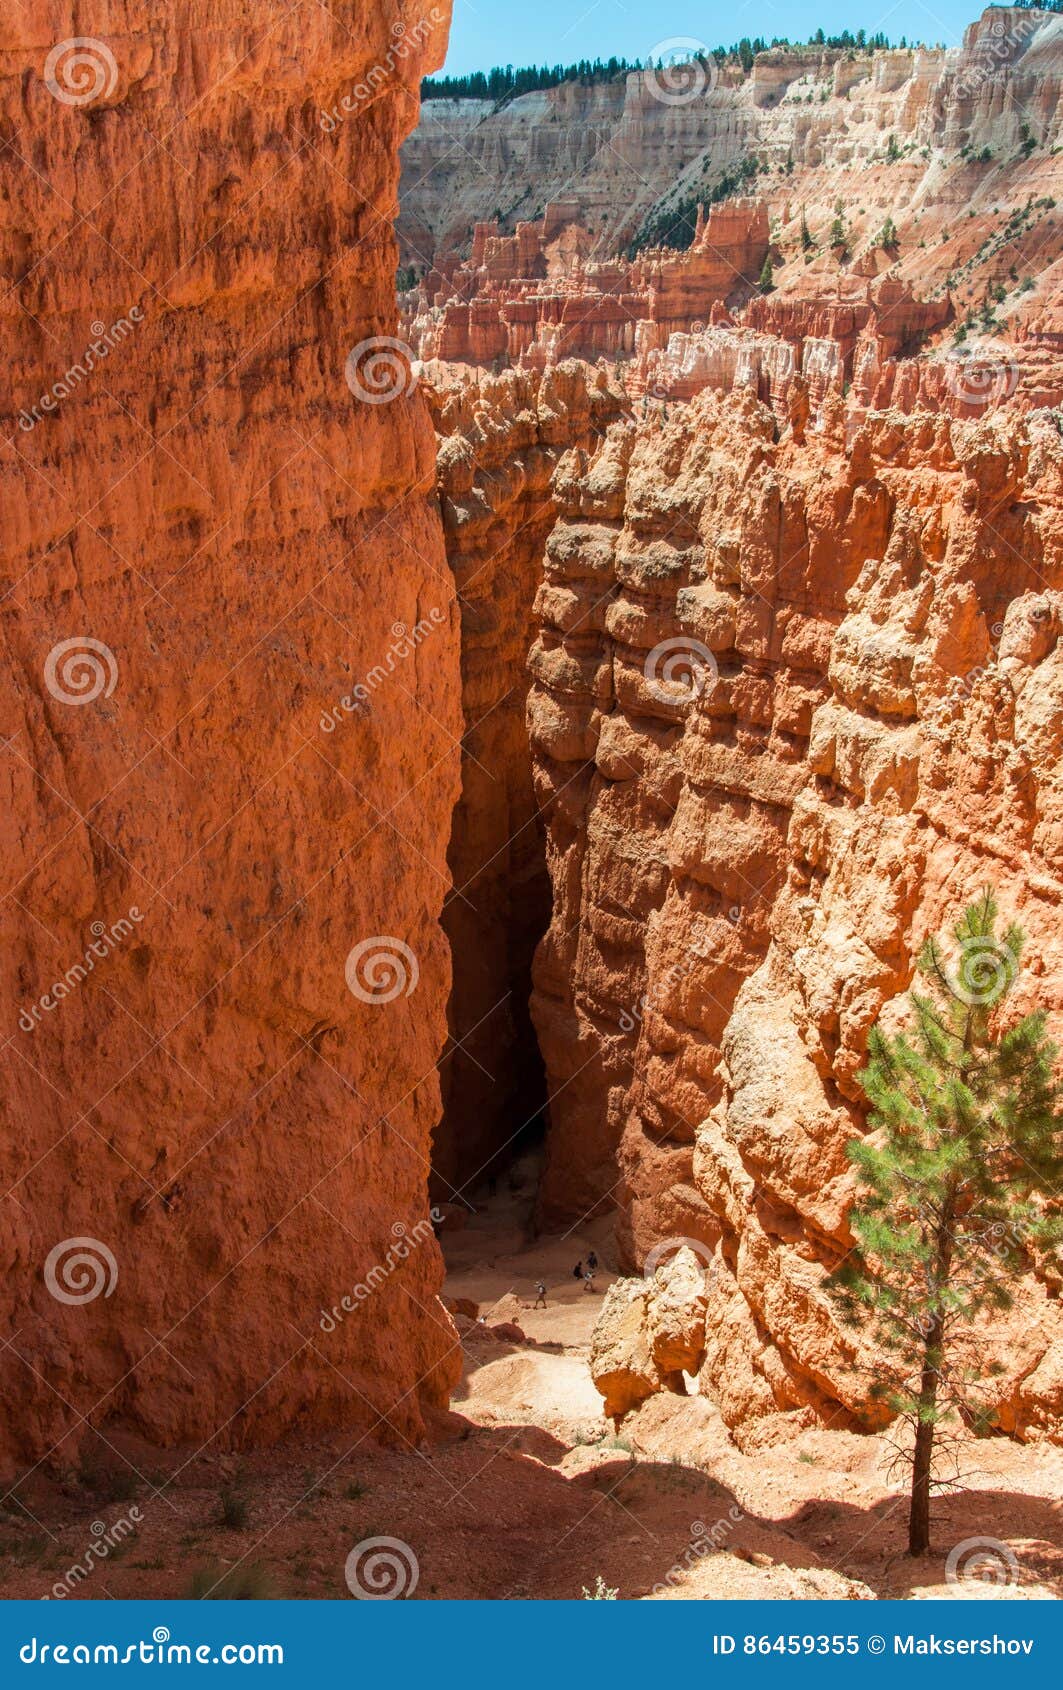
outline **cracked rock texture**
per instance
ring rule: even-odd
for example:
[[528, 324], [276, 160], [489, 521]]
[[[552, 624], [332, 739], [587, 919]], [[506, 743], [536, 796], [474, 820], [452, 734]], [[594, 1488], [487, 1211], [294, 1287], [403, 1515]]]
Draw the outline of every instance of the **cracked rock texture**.
[[[743, 1437], [765, 1436], [795, 1417], [868, 1424], [867, 1378], [821, 1287], [851, 1240], [846, 1217], [853, 1188], [843, 1148], [865, 1121], [857, 1075], [874, 1020], [898, 1013], [922, 941], [988, 880], [1028, 932], [1030, 962], [1016, 990], [1016, 1008], [1045, 1005], [1057, 1034], [1063, 1029], [1061, 765], [1063, 444], [1055, 415], [992, 413], [976, 425], [923, 414], [847, 415], [840, 399], [826, 402], [822, 431], [798, 441], [751, 398], [702, 396], [663, 420], [617, 421], [594, 451], [567, 454], [554, 475], [559, 520], [548, 541], [528, 714], [538, 792], [547, 826], [555, 914], [536, 961], [533, 1011], [549, 1075], [551, 1122], [543, 1210], [555, 1218], [618, 1206], [621, 1246], [636, 1265], [664, 1238], [685, 1237], [713, 1252], [702, 1381]], [[1030, 1279], [1000, 1337], [1002, 1424], [1026, 1438], [1063, 1432], [1058, 1286]]]
[[[3, 1392], [20, 1410], [0, 1430], [0, 1470], [68, 1463], [104, 1435], [221, 1447], [273, 1440], [288, 1428], [338, 1426], [415, 1439], [459, 1372], [453, 1324], [436, 1299], [442, 1266], [427, 1218], [427, 1169], [450, 970], [440, 916], [461, 729], [457, 615], [434, 488], [434, 441], [421, 396], [359, 404], [343, 378], [347, 353], [364, 338], [395, 333], [393, 219], [400, 143], [416, 117], [418, 78], [441, 62], [447, 18], [401, 60], [393, 50], [399, 5], [337, 0], [291, 10], [228, 0], [120, 0], [100, 15], [99, 69], [59, 99], [44, 80], [49, 50], [89, 26], [65, 0], [3, 8], [0, 74], [5, 383], [2, 460], [4, 898], [0, 1003], [5, 1049], [0, 1237]], [[383, 1003], [354, 995], [344, 978], [347, 954], [365, 938], [411, 948], [417, 985]], [[431, 642], [407, 651], [357, 708], [321, 722], [386, 657], [396, 632], [431, 617]], [[91, 1275], [44, 1268], [55, 1246], [87, 1237], [101, 1269], [97, 1296]], [[318, 1319], [385, 1262], [369, 1316], [356, 1305], [323, 1334]], [[52, 655], [66, 641], [95, 641], [100, 686]], [[329, 133], [320, 122], [377, 64], [390, 68], [370, 102], [355, 95]], [[84, 351], [123, 317], [128, 328], [86, 373]], [[40, 401], [79, 359], [83, 369], [56, 404]]]
[[421, 378], [439, 436], [438, 475], [447, 551], [460, 606], [465, 729], [461, 795], [454, 817], [448, 860], [454, 884], [442, 918], [453, 952], [454, 983], [449, 1008], [450, 1043], [441, 1066], [444, 1114], [435, 1138], [433, 1162], [443, 1200], [498, 1173], [503, 1163], [493, 1158], [536, 1120], [542, 1103], [543, 1076], [528, 1012], [532, 955], [550, 919], [550, 895], [542, 828], [535, 801], [525, 711], [529, 680], [527, 664], [546, 539], [557, 517], [550, 480], [561, 454], [594, 444], [625, 402], [603, 373], [571, 360], [546, 372], [506, 371], [498, 376], [433, 362]]
[[[803, 210], [818, 241], [825, 236], [841, 200], [849, 235], [871, 238], [889, 214], [913, 238], [902, 246], [905, 275], [940, 280], [980, 245], [998, 208], [1058, 192], [1063, 78], [1063, 18], [1038, 10], [993, 6], [967, 27], [962, 47], [856, 52], [825, 48], [776, 48], [757, 55], [749, 74], [728, 62], [678, 102], [656, 98], [654, 78], [643, 70], [586, 86], [575, 80], [495, 105], [486, 99], [429, 100], [403, 152], [401, 237], [408, 262], [428, 269], [438, 254], [466, 247], [475, 226], [503, 211], [507, 229], [536, 220], [551, 201], [569, 202], [593, 236], [595, 256], [609, 257], [658, 218], [697, 201], [756, 157], [764, 168], [756, 187], [782, 225], [797, 227]], [[1021, 263], [1034, 271], [1060, 258], [1059, 222], [1052, 233], [1042, 227]], [[900, 156], [887, 153], [890, 135]]]

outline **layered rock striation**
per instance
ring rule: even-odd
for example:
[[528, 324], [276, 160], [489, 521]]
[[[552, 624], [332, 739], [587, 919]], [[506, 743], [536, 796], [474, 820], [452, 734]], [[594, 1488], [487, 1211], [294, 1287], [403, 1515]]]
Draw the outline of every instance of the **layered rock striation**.
[[[927, 246], [912, 265], [934, 268], [946, 218], [974, 210], [976, 223], [993, 205], [1020, 204], [1060, 176], [1050, 150], [1059, 143], [1063, 32], [1059, 16], [1036, 8], [990, 7], [967, 29], [961, 46], [867, 51], [777, 48], [758, 55], [747, 75], [735, 60], [704, 66], [685, 83], [644, 70], [607, 82], [566, 84], [495, 105], [485, 100], [430, 100], [403, 151], [401, 235], [409, 262], [427, 268], [437, 250], [466, 248], [473, 225], [503, 213], [508, 225], [536, 219], [551, 199], [573, 203], [604, 256], [664, 215], [694, 203], [755, 162], [772, 198], [771, 211], [787, 224], [805, 212], [816, 236], [830, 227], [839, 197], [848, 229], [872, 235], [891, 214], [900, 227], [919, 218]], [[964, 230], [947, 231], [962, 243]]]
[[[868, 1424], [868, 1375], [823, 1290], [823, 1278], [850, 1246], [847, 1141], [865, 1128], [859, 1072], [870, 1026], [900, 1012], [921, 942], [988, 880], [1029, 933], [1031, 963], [1016, 1000], [1063, 1026], [1063, 976], [1055, 929], [1063, 882], [1056, 844], [1060, 740], [1062, 438], [1054, 412], [1019, 420], [1005, 406], [970, 424], [925, 412], [852, 412], [832, 398], [815, 432], [785, 428], [754, 397], [703, 395], [668, 418], [615, 425], [595, 453], [572, 452], [555, 472], [559, 521], [548, 542], [528, 716], [554, 886], [554, 918], [536, 961], [534, 1011], [551, 1086], [551, 1136], [543, 1205], [551, 1216], [618, 1207], [621, 1244], [634, 1264], [676, 1236], [713, 1255], [702, 1380], [743, 1437], [814, 1414], [838, 1424]], [[1063, 1432], [1058, 1284], [1032, 1278], [1022, 1293], [1020, 1320], [1001, 1334], [998, 1403], [1003, 1426], [1027, 1437]], [[615, 1354], [604, 1369], [612, 1401], [620, 1390]]]
[[551, 894], [525, 721], [528, 686], [527, 655], [535, 633], [535, 607], [543, 550], [558, 515], [550, 482], [563, 453], [592, 448], [626, 402], [601, 371], [570, 361], [546, 372], [505, 370], [500, 376], [429, 363], [420, 379], [440, 438], [438, 473], [448, 560], [461, 610], [463, 735], [462, 792], [453, 819], [448, 860], [453, 881], [442, 918], [454, 958], [448, 1045], [441, 1066], [444, 1111], [432, 1150], [438, 1196], [463, 1199], [501, 1172], [523, 1138], [541, 1127], [544, 1075], [528, 1013], [532, 956], [550, 920]]
[[[696, 1372], [743, 1441], [807, 1421], [870, 1426], [869, 1358], [840, 1327], [823, 1281], [851, 1245], [848, 1141], [866, 1127], [859, 1073], [871, 1025], [899, 1016], [922, 940], [988, 879], [1029, 932], [1033, 964], [1021, 993], [1063, 1027], [1063, 975], [1056, 952], [1057, 651], [1063, 346], [1057, 308], [1063, 19], [1031, 10], [991, 8], [954, 51], [788, 51], [687, 73], [693, 96], [662, 101], [653, 73], [526, 97], [486, 114], [463, 102], [431, 106], [407, 149], [402, 231], [419, 281], [404, 298], [403, 333], [472, 395], [435, 405], [444, 500], [458, 490], [447, 546], [456, 571], [486, 570], [480, 534], [498, 519], [500, 556], [525, 523], [527, 550], [496, 587], [517, 621], [537, 578], [526, 717], [552, 893], [551, 922], [536, 955], [531, 1010], [546, 1070], [549, 1134], [539, 1218], [548, 1226], [615, 1209], [626, 1261], [651, 1268], [679, 1244], [710, 1265], [705, 1288], [683, 1291], [682, 1363], [673, 1362], [669, 1274], [618, 1290], [599, 1335], [595, 1368], [614, 1414]], [[1058, 1284], [1033, 1271], [997, 1344], [999, 1422], [1024, 1439], [1063, 1434]], [[516, 643], [491, 633], [488, 665], [467, 618], [465, 687], [469, 703], [501, 713], [495, 768], [516, 770], [516, 833], [526, 827], [526, 765], [510, 707]], [[595, 383], [613, 398], [564, 442], [563, 407], [550, 400], [549, 450], [529, 469], [523, 405], [535, 410], [562, 369], [566, 395]], [[448, 124], [460, 138], [427, 202], [416, 185]], [[477, 911], [451, 918], [456, 957], [486, 954]], [[685, 216], [690, 248], [621, 254]], [[477, 778], [471, 771], [451, 862], [468, 855]], [[518, 977], [497, 948], [486, 972], [500, 994]], [[484, 892], [485, 910], [514, 907], [504, 879]], [[498, 811], [483, 835], [506, 858]], [[561, 362], [572, 353], [597, 361], [595, 375]]]
[[632, 261], [585, 262], [593, 240], [578, 220], [576, 203], [549, 204], [540, 223], [518, 223], [514, 236], [501, 235], [496, 224], [477, 224], [469, 263], [438, 263], [407, 301], [402, 324], [419, 357], [472, 364], [515, 364], [542, 369], [565, 358], [630, 357], [646, 334], [662, 345], [673, 330], [684, 330], [732, 297], [742, 301], [752, 292], [770, 246], [767, 208], [756, 200], [740, 200], [712, 208], [707, 219], [699, 209], [695, 239], [687, 252], [657, 250]]
[[345, 0], [289, 11], [187, 0], [165, 7], [128, 2], [109, 8], [105, 36], [71, 46], [84, 22], [69, 4], [6, 11], [0, 89], [5, 344], [2, 757], [5, 786], [2, 1015], [5, 1055], [0, 1241], [3, 1392], [19, 1409], [0, 1430], [2, 1473], [112, 1456], [96, 1442], [128, 1433], [151, 1444], [229, 1447], [321, 1426], [416, 1440], [458, 1371], [454, 1328], [435, 1298], [442, 1267], [427, 1213], [427, 1178], [450, 969], [439, 913], [449, 881], [445, 847], [459, 776], [458, 615], [435, 492], [432, 427], [402, 363], [389, 389], [365, 385], [351, 349], [395, 332], [393, 219], [400, 143], [416, 117], [418, 78], [441, 61], [447, 11], [402, 38], [397, 7]]

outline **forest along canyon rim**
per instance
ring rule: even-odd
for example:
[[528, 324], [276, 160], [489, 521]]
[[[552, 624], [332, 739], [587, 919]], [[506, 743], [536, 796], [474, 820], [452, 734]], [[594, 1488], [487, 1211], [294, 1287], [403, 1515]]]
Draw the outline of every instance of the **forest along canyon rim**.
[[[416, 97], [443, 59], [448, 16], [344, 0], [281, 18], [183, 0], [145, 27], [132, 0], [86, 82], [13, 23], [0, 79], [4, 132], [47, 136], [47, 180], [7, 147], [10, 386], [4, 748], [13, 871], [6, 920], [5, 1387], [21, 1409], [0, 1434], [8, 1494], [117, 1460], [142, 1480], [164, 1450], [243, 1460], [264, 1518], [293, 1475], [256, 1449], [345, 1433], [407, 1453], [431, 1439], [459, 1463], [449, 1403], [486, 1438], [531, 1395], [568, 1454], [543, 1516], [568, 1524], [607, 1449], [603, 1400], [643, 1453], [733, 1464], [735, 1486], [797, 1444], [873, 1489], [878, 1412], [824, 1279], [852, 1247], [850, 1142], [867, 1122], [859, 1076], [872, 1026], [900, 1015], [921, 946], [988, 877], [1028, 938], [1013, 1001], [1063, 1031], [1060, 843], [1063, 328], [1059, 316], [1063, 16], [1009, 9], [986, 11], [958, 49], [777, 48], [718, 62], [709, 86], [667, 102], [651, 69], [485, 102]], [[992, 1335], [1008, 1479], [1039, 1498], [1063, 1428], [1059, 1277], [1036, 1263]], [[529, 1308], [539, 1274], [562, 1275], [565, 1233], [623, 1277], [595, 1341], [617, 1392], [584, 1396], [595, 1302], [568, 1286], [546, 1321]], [[807, 1557], [800, 1592], [730, 1552], [730, 1592], [842, 1593]], [[71, 217], [75, 170], [92, 175], [89, 222]], [[54, 43], [74, 41], [78, 20], [60, 5]], [[648, 1594], [668, 1569], [624, 1570]], [[522, 1275], [505, 1307], [496, 1262]], [[399, 1513], [417, 1501], [386, 1465]], [[535, 156], [514, 141], [535, 109]]]

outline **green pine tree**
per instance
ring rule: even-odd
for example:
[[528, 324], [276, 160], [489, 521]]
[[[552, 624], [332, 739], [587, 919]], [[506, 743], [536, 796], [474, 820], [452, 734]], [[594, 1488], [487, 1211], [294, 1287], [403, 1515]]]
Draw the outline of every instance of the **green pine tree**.
[[770, 254], [765, 257], [758, 283], [761, 294], [767, 294], [774, 291], [773, 268]]
[[869, 1037], [869, 1061], [859, 1078], [871, 1106], [870, 1136], [848, 1146], [862, 1186], [851, 1219], [857, 1247], [828, 1282], [849, 1324], [869, 1325], [887, 1360], [872, 1390], [911, 1430], [903, 1455], [911, 1463], [910, 1554], [929, 1550], [931, 1489], [948, 1484], [935, 1465], [944, 1423], [978, 1434], [993, 1423], [980, 1389], [987, 1375], [979, 1319], [1011, 1305], [1011, 1284], [1041, 1254], [1055, 1252], [1063, 1236], [1063, 1219], [1048, 1212], [1045, 1201], [1063, 1182], [1063, 1087], [1054, 1076], [1058, 1050], [1046, 1036], [1044, 1013], [1032, 1012], [1007, 1029], [1002, 1009], [1018, 975], [1024, 936], [1014, 924], [998, 935], [998, 911], [988, 888], [952, 929], [958, 955], [951, 962], [940, 939], [928, 939], [917, 962], [929, 991], [910, 993], [911, 1029], [891, 1035], [876, 1027]]

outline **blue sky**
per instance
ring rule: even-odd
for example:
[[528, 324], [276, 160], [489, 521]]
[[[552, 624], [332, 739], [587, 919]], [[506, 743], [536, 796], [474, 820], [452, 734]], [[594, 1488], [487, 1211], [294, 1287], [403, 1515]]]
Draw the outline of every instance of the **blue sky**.
[[710, 45], [729, 44], [744, 36], [806, 38], [821, 26], [829, 35], [847, 29], [883, 30], [889, 37], [959, 45], [964, 27], [983, 10], [979, 0], [803, 0], [735, 0], [732, 5], [706, 4], [704, 0], [456, 0], [447, 69], [457, 74], [498, 64], [563, 63], [613, 54], [643, 61], [657, 44], [679, 36]]

